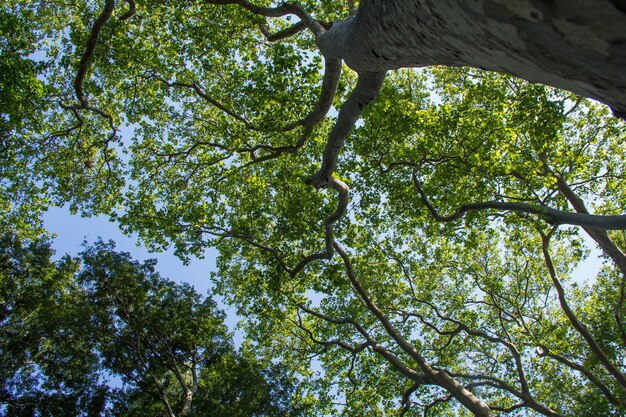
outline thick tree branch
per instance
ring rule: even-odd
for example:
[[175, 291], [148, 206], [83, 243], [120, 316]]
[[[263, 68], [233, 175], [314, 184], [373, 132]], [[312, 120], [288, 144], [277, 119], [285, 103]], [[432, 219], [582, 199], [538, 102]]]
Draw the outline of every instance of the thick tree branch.
[[94, 55], [96, 46], [102, 29], [111, 17], [115, 7], [115, 0], [106, 0], [105, 5], [101, 13], [96, 19], [91, 29], [85, 50], [80, 60], [77, 72], [74, 81], [74, 93], [80, 105], [69, 105], [61, 100], [60, 105], [64, 110], [68, 110], [73, 112], [82, 125], [82, 120], [78, 115], [78, 110], [83, 109], [95, 113], [104, 118], [107, 119], [112, 132], [107, 141], [107, 143], [114, 139], [117, 133], [117, 129], [114, 124], [113, 117], [109, 114], [96, 107], [90, 105], [87, 98], [84, 93], [83, 86], [90, 63]]
[[128, 3], [129, 8], [119, 19], [123, 21], [126, 20], [130, 19], [136, 12], [136, 5], [134, 0], [127, 0], [124, 2]]
[[105, 5], [101, 13], [93, 24], [87, 43], [85, 51], [82, 56], [79, 65], [78, 71], [74, 81], [74, 88], [77, 100], [84, 106], [87, 106], [87, 100], [83, 91], [83, 85], [89, 65], [89, 63], [94, 54], [101, 30], [107, 22], [111, 16], [115, 7], [115, 0], [106, 0]]
[[472, 211], [493, 210], [511, 211], [521, 213], [537, 215], [553, 225], [566, 224], [580, 226], [591, 229], [620, 230], [626, 230], [626, 215], [616, 216], [605, 216], [593, 215], [586, 213], [571, 213], [558, 210], [548, 207], [519, 202], [506, 202], [492, 201], [464, 204], [458, 208], [453, 214], [446, 216], [440, 215], [429, 201], [427, 196], [421, 187], [414, 171], [413, 176], [413, 181], [423, 203], [436, 220], [442, 222], [450, 222], [464, 217], [467, 213]]
[[[619, 249], [608, 235], [605, 230], [600, 230], [585, 227], [584, 229], [590, 237], [595, 240], [605, 253], [613, 260], [620, 270], [626, 277], [626, 255]], [[561, 175], [555, 172], [550, 168], [544, 155], [540, 155], [540, 159], [544, 165], [544, 169], [556, 179], [558, 189], [566, 198], [577, 213], [588, 215], [589, 212], [585, 204], [570, 187]], [[615, 217], [626, 217], [626, 216], [612, 216]]]
[[[605, 254], [606, 254], [612, 259], [622, 275], [619, 290], [618, 298], [614, 310], [614, 315], [622, 342], [626, 347], [626, 327], [622, 315], [623, 308], [626, 297], [626, 255], [622, 251], [613, 241], [605, 230], [601, 230], [590, 228], [584, 228], [585, 232], [598, 244]], [[553, 171], [548, 164], [545, 155], [540, 155], [540, 159], [544, 166], [545, 171], [552, 175], [557, 181], [557, 186], [559, 190], [566, 198], [575, 210], [579, 213], [588, 214], [589, 212], [583, 200], [577, 196], [561, 175]]]
[[[303, 126], [303, 131], [297, 143], [293, 145], [278, 147], [263, 145], [259, 145], [248, 150], [252, 158], [252, 163], [257, 163], [268, 160], [277, 158], [284, 153], [295, 153], [304, 145], [313, 131], [314, 126], [320, 123], [327, 115], [332, 105], [339, 81], [341, 73], [341, 61], [336, 59], [325, 59], [325, 67], [323, 80], [319, 99], [312, 111], [303, 119], [287, 125], [282, 128], [282, 131], [287, 131], [299, 126]], [[263, 150], [271, 152], [261, 157], [255, 156], [258, 150]]]
[[325, 66], [320, 97], [314, 109], [303, 119], [298, 124], [305, 126], [312, 126], [317, 124], [325, 118], [331, 107], [334, 99], [341, 74], [342, 66], [341, 60], [325, 58], [324, 62]]
[[306, 181], [316, 187], [323, 187], [325, 183], [329, 181], [333, 174], [337, 166], [339, 153], [345, 142], [346, 137], [354, 127], [357, 120], [366, 106], [375, 99], [379, 92], [387, 72], [365, 72], [359, 74], [357, 84], [349, 97], [342, 106], [335, 124], [328, 138], [326, 147], [323, 153], [323, 158], [321, 167], [319, 171]]

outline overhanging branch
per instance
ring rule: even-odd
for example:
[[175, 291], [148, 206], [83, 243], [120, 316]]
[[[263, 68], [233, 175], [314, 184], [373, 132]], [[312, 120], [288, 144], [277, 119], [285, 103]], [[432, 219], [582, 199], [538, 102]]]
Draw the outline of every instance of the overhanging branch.
[[626, 215], [616, 216], [606, 216], [594, 215], [583, 213], [574, 213], [557, 210], [549, 207], [519, 202], [508, 202], [492, 201], [463, 204], [452, 214], [447, 216], [441, 216], [430, 202], [427, 196], [421, 187], [414, 171], [413, 173], [413, 181], [423, 203], [436, 220], [440, 222], [450, 222], [463, 218], [468, 212], [477, 211], [490, 210], [509, 211], [536, 215], [553, 225], [558, 225], [563, 224], [574, 225], [592, 229], [615, 230], [626, 230]]

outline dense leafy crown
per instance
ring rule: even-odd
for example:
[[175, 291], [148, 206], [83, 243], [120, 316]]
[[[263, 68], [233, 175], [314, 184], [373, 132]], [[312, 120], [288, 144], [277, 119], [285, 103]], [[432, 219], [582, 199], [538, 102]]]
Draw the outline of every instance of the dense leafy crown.
[[[3, 66], [11, 66], [2, 86], [2, 147], [0, 203], [6, 206], [4, 222], [11, 223], [48, 204], [65, 204], [86, 215], [106, 213], [155, 250], [173, 245], [181, 256], [201, 255], [211, 245], [221, 252], [213, 279], [217, 289], [245, 319], [249, 347], [269, 358], [280, 358], [310, 391], [299, 400], [314, 404], [319, 415], [383, 415], [401, 412], [411, 415], [454, 415], [488, 409], [512, 415], [619, 415], [626, 407], [624, 302], [626, 267], [623, 209], [626, 205], [624, 124], [604, 106], [567, 93], [506, 76], [467, 68], [431, 68], [388, 73], [377, 98], [353, 127], [328, 149], [346, 117], [332, 109], [350, 108], [348, 96], [358, 79], [333, 59], [323, 60], [315, 44], [317, 33], [351, 12], [351, 2], [303, 1], [300, 5], [239, 1], [21, 2], [10, 0], [0, 7], [0, 24], [9, 36], [0, 42]], [[571, 275], [585, 257], [597, 258], [596, 243], [603, 262], [597, 274]], [[375, 97], [377, 75], [358, 75], [365, 97], [370, 80]], [[319, 171], [322, 160], [337, 165]]]

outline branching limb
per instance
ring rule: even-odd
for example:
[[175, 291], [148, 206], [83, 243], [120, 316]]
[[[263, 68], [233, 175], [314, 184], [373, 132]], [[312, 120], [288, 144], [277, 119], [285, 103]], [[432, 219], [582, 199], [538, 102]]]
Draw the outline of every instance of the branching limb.
[[[302, 125], [304, 129], [297, 144], [279, 147], [275, 147], [264, 145], [260, 145], [249, 150], [252, 159], [252, 163], [257, 163], [268, 160], [277, 158], [284, 153], [295, 153], [304, 145], [313, 131], [314, 126], [320, 123], [327, 115], [332, 105], [339, 81], [341, 73], [341, 61], [337, 59], [325, 59], [325, 67], [324, 74], [320, 96], [316, 105], [312, 111], [304, 118], [300, 120], [283, 127], [281, 131], [288, 131]], [[255, 156], [258, 150], [264, 150], [270, 153], [260, 157]]]
[[[626, 347], [626, 327], [622, 315], [623, 308], [626, 297], [626, 255], [622, 251], [613, 241], [605, 230], [601, 230], [590, 228], [584, 228], [585, 231], [615, 263], [621, 273], [622, 277], [620, 283], [618, 299], [614, 309], [614, 315], [622, 342]], [[558, 189], [566, 198], [575, 210], [579, 213], [588, 214], [589, 212], [582, 199], [577, 196], [561, 175], [555, 172], [549, 167], [545, 155], [540, 155], [540, 159], [544, 166], [545, 171], [552, 175], [556, 179]]]
[[323, 120], [328, 113], [332, 105], [337, 89], [341, 73], [342, 65], [340, 59], [325, 58], [324, 62], [325, 66], [320, 97], [314, 109], [304, 118], [298, 124], [305, 126], [311, 126], [316, 125]]
[[[88, 38], [86, 47], [79, 63], [78, 70], [74, 82], [74, 93], [80, 105], [70, 105], [61, 101], [60, 106], [65, 110], [73, 111], [76, 116], [79, 109], [86, 110], [97, 114], [107, 120], [112, 132], [107, 141], [107, 143], [114, 139], [117, 133], [117, 129], [111, 115], [97, 108], [90, 105], [84, 92], [83, 86], [90, 63], [94, 55], [96, 46], [102, 29], [111, 17], [115, 7], [115, 0], [106, 0], [105, 5], [101, 13], [96, 19], [92, 27]], [[82, 124], [82, 119], [77, 117]]]
[[[297, 121], [276, 128], [270, 129], [256, 125], [241, 116], [212, 96], [201, 86], [197, 83], [186, 83], [175, 81], [171, 82], [154, 73], [148, 75], [147, 77], [158, 81], [169, 87], [183, 88], [192, 90], [205, 101], [244, 125], [247, 129], [258, 132], [286, 132], [302, 126], [304, 130], [296, 143], [292, 145], [276, 146], [262, 144], [254, 146], [243, 147], [238, 149], [230, 149], [230, 151], [250, 154], [251, 162], [245, 165], [255, 164], [277, 158], [286, 153], [294, 153], [304, 146], [313, 131], [314, 127], [324, 119], [330, 110], [338, 85], [341, 73], [341, 61], [336, 59], [326, 59], [324, 73], [320, 95], [316, 105], [306, 117]], [[256, 155], [260, 151], [267, 152], [261, 156]]]
[[358, 279], [350, 258], [340, 245], [335, 242], [334, 247], [341, 257], [344, 263], [345, 269], [353, 287], [365, 304], [368, 309], [380, 322], [387, 333], [405, 353], [415, 360], [418, 365], [425, 375], [431, 379], [433, 383], [445, 389], [456, 399], [470, 411], [477, 416], [493, 416], [489, 406], [480, 400], [473, 394], [452, 378], [444, 371], [434, 369], [409, 341], [403, 337], [371, 298], [366, 290]]
[[436, 220], [442, 222], [450, 222], [461, 218], [470, 211], [495, 210], [511, 211], [521, 213], [538, 215], [552, 225], [566, 224], [580, 226], [591, 229], [616, 230], [626, 230], [626, 215], [616, 216], [605, 216], [593, 215], [586, 213], [574, 213], [561, 211], [548, 207], [519, 202], [508, 202], [490, 201], [484, 202], [463, 204], [452, 214], [448, 216], [443, 216], [439, 214], [430, 202], [420, 185], [414, 171], [413, 176], [413, 181], [423, 203]]
[[541, 357], [549, 357], [566, 366], [581, 373], [599, 389], [609, 402], [619, 407], [626, 407], [626, 401], [613, 395], [609, 388], [596, 376], [590, 371], [579, 364], [568, 359], [560, 355], [551, 352], [550, 349], [543, 345], [538, 347], [538, 355]]
[[542, 242], [542, 249], [547, 269], [557, 293], [560, 305], [563, 311], [572, 325], [583, 338], [586, 342], [589, 348], [603, 366], [615, 379], [623, 388], [626, 388], [626, 377], [610, 360], [608, 356], [595, 339], [587, 327], [582, 323], [578, 319], [570, 307], [565, 297], [565, 291], [558, 278], [557, 273], [549, 252], [549, 242], [552, 234], [547, 235], [541, 232]]
[[[349, 352], [353, 355], [356, 355], [372, 345], [372, 343], [368, 340], [355, 346], [349, 344], [343, 341], [334, 339], [330, 340], [321, 340], [316, 338], [311, 330], [306, 327], [302, 322], [299, 311], [298, 313], [298, 323], [294, 322], [294, 324], [308, 335], [310, 341], [317, 345], [320, 345], [326, 348], [330, 346], [337, 346]], [[308, 308], [301, 304], [298, 304], [298, 309], [316, 317], [335, 324], [344, 324], [348, 323], [352, 324], [350, 319], [334, 319], [328, 316]]]
[[[337, 208], [324, 222], [325, 232], [325, 254], [327, 259], [331, 259], [334, 253], [334, 224], [345, 215], [349, 199], [349, 187], [342, 181], [332, 176], [337, 166], [338, 156], [347, 136], [354, 126], [363, 109], [377, 96], [387, 72], [378, 72], [374, 73], [359, 73], [359, 79], [355, 88], [340, 110], [337, 121], [330, 134], [323, 156], [322, 166], [316, 174], [307, 179], [307, 183], [319, 188], [331, 188], [337, 192], [339, 197]], [[320, 99], [320, 108], [323, 104], [329, 106], [332, 101], [332, 97], [326, 97], [329, 101], [325, 103]], [[328, 59], [333, 65], [340, 66], [340, 60]], [[319, 116], [315, 111], [310, 116], [313, 123]]]
[[416, 383], [420, 385], [425, 384], [431, 384], [435, 383], [428, 375], [416, 371], [408, 366], [394, 354], [383, 346], [370, 335], [361, 324], [350, 318], [334, 318], [300, 304], [298, 307], [307, 313], [327, 322], [340, 325], [347, 324], [354, 326], [357, 330], [366, 340], [367, 346], [384, 358], [388, 362], [400, 373]]
[[106, 0], [105, 5], [103, 10], [96, 20], [93, 25], [88, 39], [86, 48], [80, 61], [78, 71], [74, 81], [74, 88], [77, 100], [84, 106], [87, 106], [87, 100], [83, 91], [83, 85], [89, 65], [89, 63], [94, 54], [101, 30], [110, 18], [115, 8], [115, 0]]
[[275, 18], [282, 17], [288, 15], [296, 15], [316, 37], [325, 32], [325, 30], [321, 23], [310, 15], [302, 6], [297, 3], [283, 3], [275, 8], [260, 6], [252, 3], [246, 0], [205, 0], [205, 4], [226, 5], [231, 4], [238, 5], [255, 14], [258, 15]]
[[326, 252], [320, 252], [309, 255], [301, 259], [293, 268], [288, 265], [280, 251], [276, 249], [259, 242], [251, 236], [244, 235], [235, 231], [214, 226], [209, 228], [203, 228], [203, 232], [221, 238], [233, 238], [244, 242], [254, 247], [270, 254], [278, 263], [281, 269], [288, 273], [292, 277], [296, 276], [301, 271], [310, 263], [314, 261], [328, 259], [333, 255]]
[[400, 415], [400, 416], [404, 416], [409, 410], [410, 412], [411, 404], [410, 397], [420, 386], [419, 384], [415, 383], [404, 392], [401, 401], [402, 409]]
[[[599, 230], [585, 227], [584, 229], [598, 244], [602, 249], [615, 263], [623, 274], [626, 275], [626, 255], [619, 249], [608, 235], [605, 230]], [[589, 212], [584, 202], [570, 187], [562, 176], [551, 169], [548, 165], [545, 156], [539, 156], [544, 165], [544, 169], [556, 179], [558, 189], [566, 198], [577, 213], [588, 215]], [[626, 216], [613, 216], [616, 217], [626, 217]]]
[[496, 378], [480, 376], [484, 379], [488, 379], [493, 382], [497, 380], [498, 388], [507, 391], [522, 400], [527, 406], [540, 413], [547, 416], [558, 416], [556, 412], [537, 402], [530, 391], [525, 371], [524, 371], [521, 353], [515, 345], [509, 341], [497, 336], [492, 335], [482, 330], [471, 328], [466, 324], [459, 320], [444, 315], [440, 311], [434, 304], [426, 300], [415, 299], [418, 302], [427, 306], [433, 310], [439, 319], [455, 325], [455, 329], [448, 331], [443, 331], [420, 315], [412, 313], [406, 313], [416, 317], [425, 325], [441, 335], [450, 335], [451, 337], [461, 332], [504, 346], [510, 353], [515, 363], [517, 376], [520, 384], [521, 391], [508, 384]]
[[[197, 83], [185, 83], [176, 81], [171, 82], [152, 72], [148, 77], [158, 81], [169, 87], [178, 87], [193, 90], [197, 95], [210, 104], [229, 116], [242, 123], [247, 129], [260, 132], [264, 131], [264, 129], [250, 122], [246, 119], [236, 113], [207, 93], [203, 87]], [[287, 131], [280, 128], [276, 131]]]

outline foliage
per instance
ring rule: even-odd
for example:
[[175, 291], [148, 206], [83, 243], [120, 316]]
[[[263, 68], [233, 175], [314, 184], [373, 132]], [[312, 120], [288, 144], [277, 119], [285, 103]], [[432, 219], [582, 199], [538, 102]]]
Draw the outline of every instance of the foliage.
[[292, 382], [286, 374], [272, 373], [273, 366], [268, 367], [235, 351], [229, 334], [223, 322], [224, 316], [211, 298], [199, 295], [188, 284], [176, 284], [159, 276], [153, 260], [140, 264], [124, 253], [115, 252], [112, 243], [97, 242], [75, 259], [66, 257], [56, 263], [51, 260], [52, 252], [48, 241], [32, 241], [26, 246], [14, 236], [7, 234], [2, 240], [1, 298], [3, 310], [0, 330], [3, 388], [0, 412], [7, 416], [48, 415], [54, 416], [105, 415], [125, 416], [234, 415], [276, 416], [297, 415], [291, 404]]
[[[248, 349], [263, 362], [277, 359], [300, 379], [296, 397], [319, 414], [370, 415], [463, 415], [470, 393], [495, 411], [512, 415], [623, 415], [626, 404], [624, 305], [626, 270], [624, 232], [568, 225], [560, 215], [622, 215], [626, 204], [624, 124], [602, 106], [564, 92], [501, 75], [464, 68], [402, 69], [388, 75], [375, 103], [365, 111], [343, 147], [331, 185], [348, 183], [351, 195], [344, 215], [333, 190], [318, 190], [306, 183], [318, 169], [325, 145], [341, 115], [317, 118], [334, 63], [321, 60], [312, 35], [286, 16], [270, 20], [238, 1], [119, 2], [108, 16], [101, 2], [9, 2], [3, 13], [27, 21], [36, 46], [22, 49], [15, 59], [27, 59], [33, 49], [44, 55], [42, 103], [63, 102], [43, 110], [38, 130], [12, 128], [11, 148], [20, 164], [6, 167], [2, 177], [16, 185], [26, 171], [44, 190], [23, 192], [27, 196], [40, 195], [87, 215], [105, 212], [155, 250], [173, 245], [182, 258], [200, 254], [210, 245], [219, 248], [218, 270], [212, 275], [217, 289], [245, 319]], [[192, 334], [210, 345], [219, 328], [200, 313], [202, 302], [187, 288], [158, 281], [150, 264], [129, 266], [129, 258], [107, 252], [106, 245], [85, 253], [100, 269], [85, 269], [81, 276], [92, 297], [117, 294], [123, 304], [108, 298], [90, 324], [101, 329], [120, 324], [100, 342], [104, 364], [135, 386], [164, 397], [179, 384], [171, 365], [205, 355], [188, 344]], [[132, 350], [108, 351], [116, 340], [129, 344], [144, 325], [154, 350], [178, 346], [171, 363], [133, 356]], [[337, 3], [306, 1], [301, 5], [322, 24], [348, 13]], [[596, 277], [572, 278], [579, 262], [601, 250], [603, 265]], [[344, 72], [332, 101], [338, 109], [355, 83], [354, 73]], [[162, 405], [131, 392], [122, 405], [130, 413]], [[140, 319], [156, 315], [168, 316], [167, 339], [157, 338], [162, 329]], [[243, 360], [224, 356], [224, 367], [248, 364]], [[272, 36], [286, 31], [291, 35], [274, 43]], [[142, 303], [158, 289], [154, 305]], [[145, 275], [145, 287], [130, 284]], [[171, 406], [185, 406], [177, 396]], [[87, 45], [98, 34], [93, 51]], [[212, 398], [197, 396], [200, 405]]]

